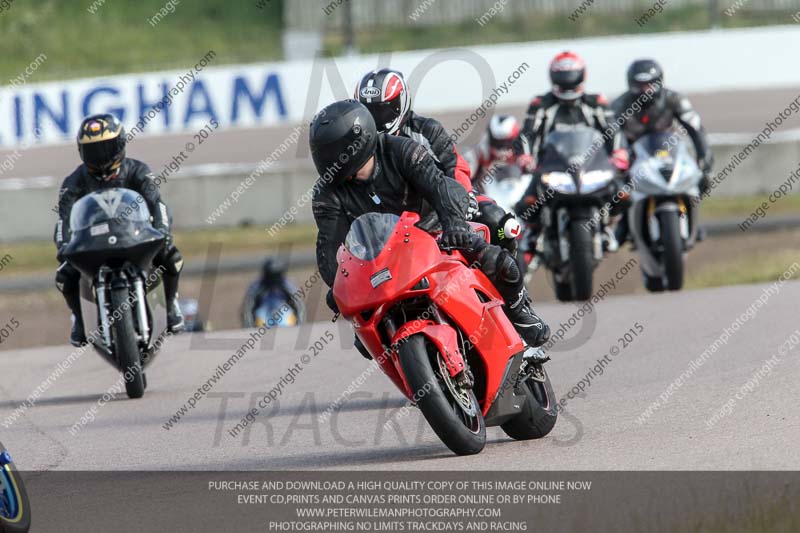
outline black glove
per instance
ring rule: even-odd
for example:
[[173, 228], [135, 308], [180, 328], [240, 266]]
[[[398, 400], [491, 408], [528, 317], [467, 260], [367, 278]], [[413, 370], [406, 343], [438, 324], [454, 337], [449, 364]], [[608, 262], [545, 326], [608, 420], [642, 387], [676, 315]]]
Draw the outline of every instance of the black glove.
[[338, 306], [334, 298], [333, 293], [333, 289], [329, 289], [329, 290], [326, 296], [326, 303], [331, 310], [336, 314], [340, 313]]
[[440, 240], [440, 246], [444, 248], [459, 249], [467, 249], [472, 246], [474, 234], [470, 228], [463, 226], [456, 226], [445, 230]]
[[63, 255], [66, 247], [66, 244], [62, 244], [59, 248], [57, 252], [57, 256], [56, 257], [58, 262], [61, 264], [65, 262], [65, 259]]

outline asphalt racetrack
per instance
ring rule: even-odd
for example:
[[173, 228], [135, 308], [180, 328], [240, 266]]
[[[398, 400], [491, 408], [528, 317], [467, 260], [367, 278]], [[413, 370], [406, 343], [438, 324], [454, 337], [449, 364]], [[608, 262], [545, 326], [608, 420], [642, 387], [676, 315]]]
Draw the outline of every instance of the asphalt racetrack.
[[[21, 470], [271, 470], [275, 469], [400, 470], [796, 470], [800, 465], [797, 377], [800, 373], [800, 336], [795, 303], [800, 299], [800, 283], [790, 281], [783, 284], [748, 285], [656, 295], [609, 296], [577, 320], [551, 352], [554, 359], [547, 366], [558, 399], [576, 387], [551, 435], [537, 441], [514, 442], [498, 428], [490, 428], [485, 450], [476, 456], [456, 457], [434, 436], [416, 409], [404, 409], [405, 400], [384, 376], [354, 350], [341, 348], [352, 339], [348, 323], [317, 323], [305, 328], [285, 329], [266, 335], [264, 349], [250, 351], [221, 377], [218, 368], [249, 338], [246, 331], [216, 332], [205, 337], [185, 334], [172, 338], [147, 372], [149, 387], [142, 399], [130, 401], [120, 389], [119, 374], [89, 349], [49, 384], [37, 402], [14, 419], [14, 412], [73, 350], [67, 346], [5, 351], [0, 359], [0, 374], [7, 376], [0, 391], [0, 420], [4, 444], [13, 451]], [[556, 330], [579, 309], [573, 304], [540, 303], [539, 312]], [[245, 430], [230, 432], [270, 390], [274, 397]], [[217, 379], [167, 430], [164, 425], [214, 375]], [[356, 384], [338, 411], [324, 413], [351, 384]], [[602, 375], [591, 370], [606, 356]], [[291, 378], [287, 369], [299, 365]]]

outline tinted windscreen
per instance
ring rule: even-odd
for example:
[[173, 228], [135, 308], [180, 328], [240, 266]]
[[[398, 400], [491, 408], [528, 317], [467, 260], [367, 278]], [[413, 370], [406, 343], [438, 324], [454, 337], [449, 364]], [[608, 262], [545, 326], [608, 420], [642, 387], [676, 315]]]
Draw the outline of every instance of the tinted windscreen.
[[[603, 139], [601, 134], [596, 129], [588, 128], [577, 128], [566, 130], [554, 130], [546, 136], [544, 148], [545, 152], [551, 151], [557, 153], [565, 160], [569, 160], [577, 156], [588, 157], [595, 153], [597, 149], [603, 147]], [[597, 148], [592, 147], [597, 142]]]
[[367, 261], [375, 259], [380, 253], [391, 236], [395, 226], [399, 220], [398, 216], [393, 214], [367, 213], [357, 218], [351, 226], [345, 241], [345, 246], [349, 252], [359, 259]]
[[72, 208], [70, 216], [70, 230], [75, 231], [113, 220], [136, 222], [149, 222], [150, 218], [149, 210], [142, 196], [132, 190], [120, 188], [114, 188], [89, 194], [76, 201]]

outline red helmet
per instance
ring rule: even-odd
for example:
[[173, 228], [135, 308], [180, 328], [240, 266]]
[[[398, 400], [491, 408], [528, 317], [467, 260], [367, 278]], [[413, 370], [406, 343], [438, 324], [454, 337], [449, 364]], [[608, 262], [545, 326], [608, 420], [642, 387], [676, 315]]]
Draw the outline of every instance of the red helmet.
[[387, 68], [384, 68], [367, 73], [356, 86], [354, 98], [361, 102], [371, 113], [375, 121], [378, 131], [393, 134], [397, 133], [406, 121], [411, 107], [409, 88], [401, 72]]
[[583, 95], [586, 70], [585, 64], [582, 58], [573, 52], [566, 51], [559, 54], [552, 60], [549, 70], [550, 79], [552, 84], [552, 91], [557, 98], [564, 100], [575, 100]]

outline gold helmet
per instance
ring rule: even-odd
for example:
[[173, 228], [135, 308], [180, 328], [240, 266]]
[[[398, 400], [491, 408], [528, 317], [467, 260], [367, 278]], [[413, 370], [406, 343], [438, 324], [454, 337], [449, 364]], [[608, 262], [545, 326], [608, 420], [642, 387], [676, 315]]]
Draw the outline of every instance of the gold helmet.
[[125, 150], [126, 140], [124, 127], [113, 114], [95, 114], [85, 118], [81, 123], [77, 139], [79, 153], [90, 174], [99, 179], [108, 180], [113, 179], [117, 176], [118, 170], [125, 156]]

